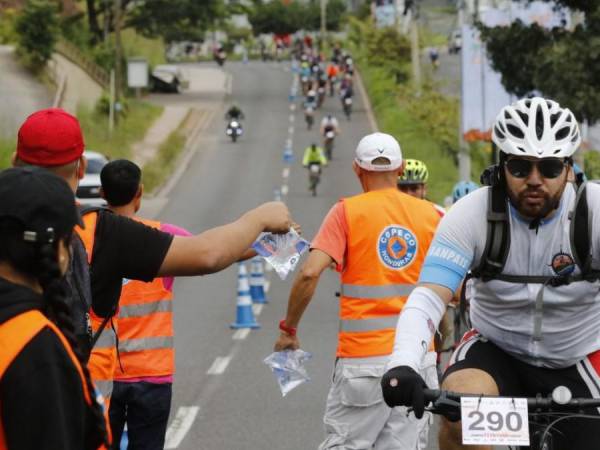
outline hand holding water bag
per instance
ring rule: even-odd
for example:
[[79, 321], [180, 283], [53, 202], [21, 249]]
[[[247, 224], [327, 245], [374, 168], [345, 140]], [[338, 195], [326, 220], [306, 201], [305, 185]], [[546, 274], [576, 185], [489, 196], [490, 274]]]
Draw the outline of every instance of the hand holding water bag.
[[310, 243], [298, 235], [298, 234], [293, 228], [288, 233], [284, 234], [262, 233], [256, 241], [252, 244], [252, 248], [272, 266], [283, 281], [290, 272], [294, 270], [302, 254], [309, 248]]
[[292, 390], [298, 386], [310, 380], [310, 379], [303, 364], [312, 358], [312, 354], [299, 349], [297, 350], [287, 350], [273, 353], [264, 359], [264, 363], [268, 366], [275, 375], [281, 391], [284, 397]]

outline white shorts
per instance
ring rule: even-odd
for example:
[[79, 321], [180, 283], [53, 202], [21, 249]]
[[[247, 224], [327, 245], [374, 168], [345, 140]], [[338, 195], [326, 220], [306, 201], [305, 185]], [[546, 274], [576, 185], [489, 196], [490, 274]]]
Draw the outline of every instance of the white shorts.
[[[423, 418], [419, 420], [412, 413], [408, 414], [405, 407], [389, 408], [383, 400], [380, 383], [381, 378], [385, 372], [386, 357], [376, 357], [372, 358], [341, 358], [336, 362], [332, 385], [329, 391], [324, 419], [326, 438], [318, 450], [424, 450], [427, 446], [429, 428], [433, 420], [432, 415], [426, 412]], [[434, 389], [439, 387], [436, 365], [436, 354], [432, 352], [425, 356], [421, 374], [430, 388]]]

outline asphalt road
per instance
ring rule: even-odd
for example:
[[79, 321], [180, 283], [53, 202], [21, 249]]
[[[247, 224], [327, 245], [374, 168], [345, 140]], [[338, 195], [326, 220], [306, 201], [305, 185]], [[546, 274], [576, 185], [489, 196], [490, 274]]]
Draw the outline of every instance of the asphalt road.
[[[334, 360], [337, 324], [337, 300], [334, 294], [338, 285], [338, 276], [333, 272], [324, 274], [299, 330], [301, 346], [315, 356], [307, 367], [313, 380], [282, 398], [274, 378], [262, 361], [270, 352], [278, 334], [277, 324], [284, 314], [293, 275], [281, 282], [273, 272], [267, 276], [271, 279], [270, 302], [257, 317], [263, 328], [252, 332], [244, 339], [233, 339], [234, 333], [228, 328], [235, 315], [237, 268], [233, 267], [221, 273], [200, 278], [178, 279], [175, 290], [175, 317], [177, 365], [171, 423], [167, 448], [214, 450], [267, 449], [303, 450], [316, 448], [323, 438], [322, 417]], [[160, 215], [161, 220], [177, 224], [196, 232], [233, 220], [247, 210], [274, 197], [273, 190], [282, 186], [283, 150], [287, 140], [291, 138], [295, 157], [288, 180], [289, 192], [285, 199], [296, 220], [302, 224], [305, 236], [312, 239], [327, 211], [340, 197], [359, 193], [360, 187], [351, 170], [353, 151], [359, 139], [370, 131], [361, 100], [356, 98], [355, 113], [350, 123], [342, 118], [338, 98], [328, 98], [323, 109], [338, 115], [343, 133], [337, 141], [333, 159], [324, 172], [318, 195], [315, 199], [308, 192], [307, 174], [300, 164], [303, 148], [318, 139], [317, 131], [306, 132], [301, 109], [291, 112], [288, 97], [293, 77], [286, 64], [252, 62], [248, 65], [228, 63], [225, 69], [233, 75], [231, 100], [239, 104], [246, 115], [244, 136], [236, 144], [229, 142], [224, 133], [225, 123], [216, 120], [212, 131], [203, 137], [195, 154], [181, 180], [169, 195], [170, 200]]]
[[27, 116], [39, 109], [50, 107], [52, 103], [52, 95], [45, 86], [38, 81], [15, 61], [13, 48], [8, 46], [0, 46], [0, 98], [2, 102], [0, 109], [0, 137], [14, 138], [20, 126]]

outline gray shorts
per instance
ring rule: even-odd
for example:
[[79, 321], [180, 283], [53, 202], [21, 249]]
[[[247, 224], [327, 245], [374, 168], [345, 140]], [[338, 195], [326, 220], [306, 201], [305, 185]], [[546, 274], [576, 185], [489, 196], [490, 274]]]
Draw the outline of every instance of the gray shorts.
[[[430, 424], [433, 420], [431, 413], [426, 413], [422, 419], [417, 419], [412, 413], [408, 414], [405, 407], [389, 408], [383, 400], [380, 384], [381, 378], [385, 372], [387, 357], [357, 358], [341, 358], [337, 360], [334, 371], [333, 382], [328, 395], [324, 421], [326, 438], [318, 450], [422, 450], [426, 448]], [[421, 371], [422, 376], [431, 389], [439, 386], [436, 367], [436, 354], [432, 352], [426, 355]]]

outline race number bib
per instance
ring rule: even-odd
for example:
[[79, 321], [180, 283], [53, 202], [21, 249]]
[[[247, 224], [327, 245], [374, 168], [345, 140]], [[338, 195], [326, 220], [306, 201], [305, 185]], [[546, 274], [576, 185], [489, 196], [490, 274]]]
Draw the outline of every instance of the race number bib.
[[530, 446], [529, 433], [527, 400], [522, 398], [469, 397], [461, 397], [461, 404], [463, 445], [483, 445]]

